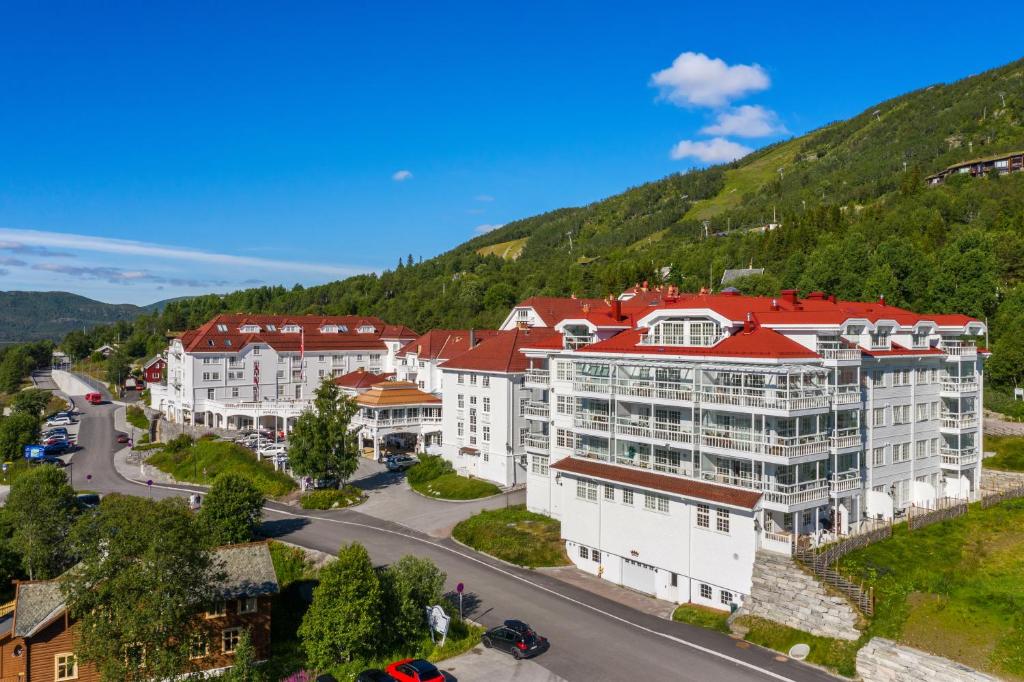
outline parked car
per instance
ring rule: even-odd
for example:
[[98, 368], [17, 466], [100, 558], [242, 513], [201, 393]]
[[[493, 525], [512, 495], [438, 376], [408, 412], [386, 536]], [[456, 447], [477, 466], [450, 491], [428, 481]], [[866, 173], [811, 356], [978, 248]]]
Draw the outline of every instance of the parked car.
[[442, 673], [431, 663], [423, 659], [405, 659], [390, 664], [386, 669], [387, 674], [398, 682], [427, 682], [444, 680]]
[[45, 425], [46, 427], [67, 426], [71, 425], [75, 423], [70, 417], [64, 416], [55, 417], [47, 421]]
[[62, 454], [72, 449], [72, 444], [66, 440], [63, 440], [48, 444], [46, 444], [43, 449], [44, 456], [50, 456]]
[[128, 443], [130, 439], [128, 435], [123, 433], [119, 433], [116, 438], [116, 442], [120, 444], [124, 444]]
[[59, 442], [65, 441], [69, 441], [67, 434], [54, 434], [49, 436], [44, 436], [40, 441], [40, 445], [50, 445]]
[[42, 436], [45, 438], [53, 436], [67, 436], [68, 432], [66, 428], [62, 427], [58, 427], [54, 428], [43, 431]]
[[394, 682], [395, 678], [383, 671], [378, 669], [369, 669], [360, 673], [356, 678], [356, 682]]
[[269, 458], [283, 455], [287, 455], [288, 449], [287, 445], [283, 444], [271, 444], [262, 448], [262, 456]]
[[43, 456], [35, 458], [29, 461], [35, 464], [41, 464], [52, 465], [61, 468], [65, 467], [66, 463], [58, 457], [51, 455], [43, 455]]
[[388, 458], [385, 463], [387, 470], [394, 472], [403, 471], [419, 463], [419, 461], [416, 457], [409, 455], [395, 455]]
[[85, 510], [94, 509], [98, 507], [101, 501], [101, 495], [94, 493], [83, 493], [76, 496], [76, 504], [80, 509]]
[[484, 633], [481, 641], [486, 648], [493, 648], [509, 653], [516, 659], [532, 657], [546, 651], [550, 645], [547, 639], [539, 635], [527, 624], [518, 620], [506, 620], [503, 625], [491, 629]]

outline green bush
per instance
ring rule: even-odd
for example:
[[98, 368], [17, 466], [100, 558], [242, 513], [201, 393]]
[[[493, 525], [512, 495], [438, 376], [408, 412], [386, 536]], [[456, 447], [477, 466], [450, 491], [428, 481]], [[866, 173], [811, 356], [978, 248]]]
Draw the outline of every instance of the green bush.
[[201, 441], [193, 443], [189, 436], [178, 436], [166, 445], [164, 449], [150, 456], [147, 462], [168, 473], [178, 480], [210, 485], [218, 474], [226, 472], [238, 473], [247, 478], [267, 497], [283, 496], [296, 488], [296, 483], [290, 476], [274, 470], [268, 462], [257, 460], [250, 451], [233, 443], [222, 441]]
[[1012, 391], [995, 388], [986, 386], [984, 394], [984, 407], [1007, 417], [1011, 420], [1018, 421], [1024, 420], [1024, 400], [1018, 400], [1013, 398]]
[[277, 578], [282, 590], [296, 582], [315, 579], [317, 572], [314, 565], [307, 557], [304, 551], [297, 547], [272, 540], [269, 544], [270, 551]]
[[560, 522], [547, 516], [527, 511], [524, 505], [516, 505], [508, 508], [483, 511], [459, 523], [453, 530], [452, 536], [459, 541], [480, 551], [521, 566], [536, 567], [570, 565], [560, 535]]
[[302, 495], [300, 502], [302, 508], [313, 510], [325, 510], [342, 508], [358, 504], [363, 501], [364, 495], [362, 490], [354, 486], [347, 485], [342, 489], [330, 489], [311, 491]]
[[446, 474], [455, 472], [453, 468], [449, 462], [440, 456], [422, 454], [418, 456], [419, 463], [411, 467], [406, 474], [408, 482], [412, 485], [432, 480]]
[[131, 405], [126, 408], [126, 420], [133, 426], [139, 429], [148, 431], [149, 427], [149, 421], [141, 407]]

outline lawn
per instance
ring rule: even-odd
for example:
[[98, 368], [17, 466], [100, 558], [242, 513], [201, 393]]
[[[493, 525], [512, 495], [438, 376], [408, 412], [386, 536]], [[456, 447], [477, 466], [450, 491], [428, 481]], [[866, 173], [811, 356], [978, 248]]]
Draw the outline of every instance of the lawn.
[[988, 468], [1007, 471], [1024, 472], [1024, 437], [1006, 436], [986, 436], [984, 442], [984, 451], [993, 451], [997, 454], [984, 460], [983, 467]]
[[720, 632], [729, 633], [730, 629], [727, 620], [730, 614], [727, 612], [708, 608], [692, 604], [680, 604], [673, 614], [673, 620]]
[[149, 421], [141, 407], [131, 405], [126, 408], [126, 421], [133, 426], [144, 431], [148, 431], [150, 426]]
[[180, 481], [209, 485], [218, 474], [225, 472], [238, 473], [248, 478], [268, 497], [277, 497], [285, 495], [297, 487], [295, 481], [286, 474], [275, 471], [269, 462], [257, 460], [249, 450], [230, 442], [207, 440], [200, 440], [188, 447], [178, 450], [167, 448], [154, 453], [147, 459], [148, 463], [169, 474]]
[[1013, 500], [985, 510], [974, 504], [967, 515], [909, 533], [905, 525], [896, 526], [893, 538], [847, 555], [839, 565], [842, 571], [876, 587], [876, 613], [866, 633], [870, 636], [881, 636], [953, 659], [1005, 679], [1024, 680], [1024, 559], [1024, 500]]
[[527, 511], [524, 505], [517, 505], [508, 508], [483, 511], [459, 523], [453, 530], [453, 538], [473, 548], [509, 562], [531, 568], [570, 565], [560, 535], [560, 522], [545, 516]]
[[515, 260], [519, 258], [526, 243], [529, 238], [524, 237], [522, 238], [513, 240], [479, 248], [477, 252], [480, 256], [494, 255], [506, 260]]
[[437, 499], [458, 500], [469, 500], [492, 496], [501, 492], [497, 486], [487, 481], [460, 476], [454, 472], [450, 464], [440, 456], [420, 454], [418, 463], [407, 471], [407, 480], [412, 488], [423, 495]]
[[329, 489], [312, 491], [301, 495], [300, 504], [303, 509], [320, 510], [338, 509], [355, 505], [361, 503], [365, 498], [365, 494], [361, 489], [351, 485], [347, 485], [340, 489]]
[[749, 630], [744, 638], [750, 642], [785, 654], [795, 645], [801, 643], [806, 644], [811, 648], [806, 661], [829, 668], [847, 677], [854, 677], [856, 673], [856, 653], [866, 640], [849, 641], [820, 637], [761, 618], [750, 616], [742, 616], [736, 619], [736, 624]]

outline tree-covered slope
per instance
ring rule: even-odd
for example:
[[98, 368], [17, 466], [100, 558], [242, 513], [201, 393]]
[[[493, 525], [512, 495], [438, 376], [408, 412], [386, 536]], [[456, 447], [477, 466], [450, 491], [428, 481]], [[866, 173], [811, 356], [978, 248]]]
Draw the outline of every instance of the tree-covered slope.
[[[415, 328], [489, 326], [500, 322], [512, 302], [530, 295], [605, 295], [644, 279], [658, 281], [662, 267], [671, 266], [670, 280], [688, 291], [719, 282], [723, 269], [752, 265], [767, 268], [765, 277], [741, 283], [749, 291], [774, 290], [781, 286], [825, 290], [849, 298], [874, 298], [884, 293], [888, 301], [923, 311], [960, 311], [991, 319], [997, 337], [1012, 328], [1024, 339], [1024, 293], [1019, 289], [1024, 241], [1024, 174], [999, 178], [958, 178], [940, 187], [925, 187], [924, 177], [955, 161], [1024, 148], [1024, 61], [949, 84], [933, 85], [868, 107], [859, 115], [755, 152], [735, 163], [676, 174], [583, 207], [562, 209], [510, 223], [437, 257], [415, 264], [410, 257], [394, 270], [309, 288], [267, 287], [170, 303], [161, 315], [142, 317], [136, 327], [142, 338], [195, 325], [219, 310], [374, 314]], [[1007, 381], [1021, 371], [993, 362], [996, 375]], [[757, 230], [772, 221], [782, 224], [776, 230]]]
[[131, 320], [145, 312], [143, 308], [128, 304], [109, 304], [66, 292], [0, 291], [0, 343], [33, 341], [43, 339], [59, 340], [72, 330], [110, 324], [119, 320]]

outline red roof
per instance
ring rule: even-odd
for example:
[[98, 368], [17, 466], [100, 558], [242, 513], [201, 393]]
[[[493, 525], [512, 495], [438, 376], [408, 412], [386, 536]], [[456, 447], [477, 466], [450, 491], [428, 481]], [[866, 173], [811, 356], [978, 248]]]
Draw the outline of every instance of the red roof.
[[633, 327], [633, 319], [630, 313], [637, 305], [630, 302], [620, 302], [621, 317], [616, 318], [613, 313], [612, 302], [604, 299], [590, 299], [543, 297], [531, 297], [517, 304], [516, 307], [532, 307], [547, 327], [552, 327], [565, 320], [579, 320], [584, 319], [600, 327]]
[[[410, 354], [416, 354], [419, 359], [446, 360], [470, 349], [469, 340], [470, 330], [431, 330], [409, 342], [399, 350], [397, 356], [401, 357]], [[497, 334], [497, 330], [472, 330], [478, 343]]]
[[815, 352], [773, 330], [763, 327], [756, 327], [751, 333], [741, 331], [724, 339], [714, 346], [708, 347], [690, 347], [647, 345], [640, 345], [640, 337], [647, 329], [637, 329], [626, 331], [606, 340], [580, 348], [581, 352], [633, 353], [642, 354], [659, 354], [679, 356], [730, 357], [787, 359], [800, 358], [819, 358]]
[[473, 348], [445, 362], [442, 369], [459, 369], [508, 373], [517, 373], [524, 372], [529, 364], [527, 358], [520, 350], [557, 339], [560, 345], [562, 341], [562, 334], [549, 328], [528, 328], [502, 331], [483, 341]]
[[[279, 352], [298, 352], [302, 342], [307, 354], [325, 351], [366, 350], [386, 350], [384, 339], [412, 340], [417, 334], [404, 326], [388, 325], [378, 318], [366, 316], [307, 316], [220, 314], [197, 329], [186, 331], [180, 337], [185, 352], [239, 352], [250, 343], [264, 343]], [[293, 332], [286, 333], [281, 330], [288, 325], [297, 325], [303, 329], [303, 334]], [[345, 331], [321, 332], [321, 327], [329, 325], [344, 327]], [[244, 325], [257, 325], [259, 332], [240, 332]], [[358, 332], [360, 327], [373, 327], [373, 332]], [[268, 325], [273, 325], [273, 331], [268, 329]]]
[[759, 492], [735, 488], [667, 475], [654, 473], [636, 468], [609, 464], [595, 460], [572, 457], [567, 457], [552, 465], [552, 469], [591, 478], [609, 481], [676, 494], [687, 497], [753, 510], [761, 496]]
[[367, 388], [376, 384], [391, 380], [395, 377], [395, 373], [377, 374], [360, 369], [340, 376], [334, 379], [334, 383], [343, 387], [353, 389]]

